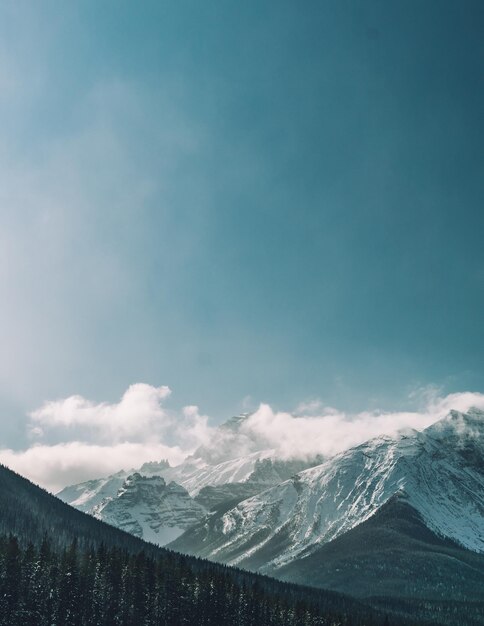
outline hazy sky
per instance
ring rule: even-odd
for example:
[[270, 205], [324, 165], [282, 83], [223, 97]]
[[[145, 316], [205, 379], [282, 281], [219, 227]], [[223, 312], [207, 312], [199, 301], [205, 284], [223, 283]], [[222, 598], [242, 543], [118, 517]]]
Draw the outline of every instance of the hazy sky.
[[27, 445], [26, 416], [46, 402], [79, 394], [93, 402], [117, 402], [132, 382], [171, 387], [173, 405], [197, 404], [215, 422], [264, 401], [287, 411], [314, 398], [345, 410], [405, 407], [413, 390], [433, 384], [446, 391], [484, 391], [484, 37], [484, 3], [480, 0], [382, 0], [256, 1], [192, 0], [0, 1], [0, 444], [16, 449]]

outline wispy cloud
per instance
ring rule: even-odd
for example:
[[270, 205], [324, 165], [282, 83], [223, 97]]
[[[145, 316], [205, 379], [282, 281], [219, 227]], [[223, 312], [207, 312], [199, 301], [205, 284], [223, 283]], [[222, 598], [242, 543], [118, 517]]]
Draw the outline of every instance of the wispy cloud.
[[[166, 308], [154, 314], [145, 281], [151, 282], [155, 265], [158, 293], [168, 293], [179, 263], [186, 263], [190, 257], [192, 240], [200, 236], [200, 228], [193, 236], [175, 220], [168, 222], [168, 204], [174, 205], [175, 170], [196, 151], [202, 139], [199, 128], [170, 97], [171, 89], [141, 88], [135, 81], [112, 78], [95, 81], [63, 108], [72, 119], [68, 127], [44, 137], [42, 129], [35, 125], [24, 144], [18, 139], [29, 131], [27, 120], [35, 119], [42, 102], [10, 84], [10, 77], [37, 76], [37, 71], [28, 71], [5, 62], [0, 43], [0, 112], [6, 121], [0, 129], [0, 343], [0, 408], [3, 395], [24, 406], [40, 404], [46, 390], [70, 389], [83, 371], [91, 391], [99, 379], [133, 380], [125, 371], [147, 360], [138, 346], [153, 342], [153, 326], [164, 337], [165, 351], [174, 332], [161, 332], [169, 326], [164, 317]], [[29, 105], [29, 114], [12, 121], [4, 110], [7, 86], [13, 100], [12, 109]], [[138, 139], [148, 133], [153, 140], [139, 149]], [[44, 81], [39, 88], [40, 94], [51, 92], [51, 85]], [[110, 352], [109, 361], [118, 361], [117, 367], [106, 366], [105, 353]], [[20, 132], [14, 124], [23, 122]]]

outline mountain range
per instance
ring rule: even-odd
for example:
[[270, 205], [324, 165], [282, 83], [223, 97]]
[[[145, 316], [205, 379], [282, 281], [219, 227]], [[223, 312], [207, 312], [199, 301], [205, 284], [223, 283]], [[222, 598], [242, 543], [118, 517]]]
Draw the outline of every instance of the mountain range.
[[[99, 626], [151, 624], [170, 626], [195, 623], [201, 626], [276, 624], [280, 626], [335, 626], [342, 624], [385, 626], [389, 622], [384, 615], [389, 611], [375, 611], [357, 600], [332, 592], [321, 592], [176, 553], [143, 541], [72, 507], [0, 464], [0, 626], [46, 626], [54, 624], [65, 626]], [[415, 621], [394, 617], [391, 626], [411, 626]]]
[[[309, 461], [278, 459], [272, 449], [255, 449], [256, 443], [239, 430], [248, 416], [244, 414], [230, 419], [219, 428], [210, 447], [200, 448], [180, 465], [171, 468], [166, 460], [147, 462], [137, 469], [124, 470], [112, 475], [66, 487], [57, 494], [60, 499], [84, 512], [159, 545], [164, 545], [176, 538], [215, 508], [223, 504], [239, 502], [281, 482], [299, 471], [317, 463], [320, 458]], [[235, 452], [245, 451], [245, 455], [230, 457]]]
[[[278, 460], [270, 450], [252, 451], [244, 457], [211, 461], [209, 453], [199, 453], [175, 468], [153, 464], [136, 474], [130, 472], [64, 489], [59, 496], [101, 518], [145, 537], [146, 519], [154, 520], [155, 533], [146, 536], [161, 543], [173, 536], [165, 528], [176, 528], [176, 538], [168, 546], [174, 550], [286, 580], [352, 594], [378, 607], [387, 606], [389, 600], [400, 603], [402, 616], [419, 602], [438, 605], [441, 616], [464, 606], [470, 623], [484, 623], [475, 615], [484, 614], [484, 413], [476, 408], [464, 413], [455, 411], [423, 431], [407, 430], [394, 437], [380, 436], [325, 460]], [[163, 476], [163, 481], [154, 481], [149, 495], [144, 490], [150, 483], [141, 476]], [[229, 423], [235, 438], [244, 416]], [[178, 502], [169, 515], [164, 504], [174, 497]], [[187, 510], [186, 524], [179, 523]], [[156, 536], [156, 528], [165, 529]], [[155, 490], [165, 497], [154, 496]]]
[[484, 416], [480, 413], [465, 414], [452, 412], [448, 417], [422, 432], [409, 431], [394, 437], [379, 437], [339, 454], [322, 464], [299, 473], [287, 480], [206, 519], [178, 542], [175, 547], [192, 550], [214, 560], [250, 567], [268, 573], [273, 573], [287, 564], [312, 554], [315, 550], [367, 520], [395, 495], [416, 511], [430, 530], [476, 552], [484, 552]]

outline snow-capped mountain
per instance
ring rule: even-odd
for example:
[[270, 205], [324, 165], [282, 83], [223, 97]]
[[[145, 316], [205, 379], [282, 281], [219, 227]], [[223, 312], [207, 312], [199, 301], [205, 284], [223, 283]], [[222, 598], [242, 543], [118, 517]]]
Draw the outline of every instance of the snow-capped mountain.
[[68, 486], [56, 494], [61, 500], [73, 506], [86, 513], [92, 513], [95, 507], [107, 499], [115, 497], [122, 485], [125, 479], [129, 476], [129, 472], [123, 470], [115, 474], [103, 478], [91, 480]]
[[311, 461], [291, 460], [277, 460], [274, 449], [260, 448], [260, 443], [241, 430], [249, 415], [243, 414], [229, 419], [216, 430], [209, 446], [200, 447], [190, 456], [177, 466], [171, 468], [167, 461], [154, 461], [145, 463], [139, 468], [124, 470], [112, 475], [65, 487], [56, 495], [62, 500], [85, 512], [92, 513], [99, 504], [109, 498], [114, 498], [126, 479], [136, 472], [144, 476], [161, 476], [168, 482], [175, 482], [183, 487], [194, 497], [198, 495], [202, 489], [243, 483], [245, 487], [231, 489], [225, 487], [217, 492], [216, 500], [221, 498], [223, 493], [227, 494], [227, 499], [233, 499], [241, 494], [252, 495], [269, 486], [276, 485], [302, 469], [316, 465], [322, 459], [315, 459]]
[[240, 457], [213, 464], [208, 463], [201, 457], [190, 458], [178, 466], [166, 470], [161, 474], [168, 480], [174, 480], [184, 486], [191, 495], [196, 495], [204, 486], [216, 486], [231, 483], [245, 482], [249, 481], [259, 462], [264, 459], [270, 459], [274, 454], [274, 450], [263, 450]]
[[[177, 467], [171, 467], [165, 461], [145, 463], [139, 470], [121, 471], [113, 475], [67, 487], [57, 494], [60, 499], [85, 512], [145, 539], [162, 545], [175, 538], [200, 519], [201, 513], [227, 502], [238, 502], [282, 481], [308, 464], [297, 461], [276, 461], [267, 456], [271, 451], [263, 451], [212, 466], [201, 459], [190, 458]], [[162, 509], [162, 526], [178, 529], [176, 533], [153, 531], [158, 525], [157, 518], [160, 512], [156, 505], [157, 498]], [[161, 501], [173, 491], [183, 495], [183, 506], [165, 506], [173, 500]], [[180, 522], [179, 512], [186, 510], [186, 522]], [[134, 491], [136, 491], [136, 507], [133, 506]], [[147, 524], [146, 519], [155, 521]]]
[[188, 528], [192, 526], [206, 514], [207, 510], [192, 498], [184, 488], [173, 482], [167, 484], [163, 478], [158, 476], [147, 477], [135, 472], [126, 478], [115, 497], [109, 497], [95, 506], [92, 512], [95, 517], [145, 540], [162, 545], [174, 540]]
[[[317, 463], [296, 460], [284, 461], [275, 458], [274, 450], [266, 449], [256, 450], [257, 443], [239, 430], [247, 418], [245, 414], [230, 419], [217, 429], [212, 444], [199, 449], [178, 466], [172, 468], [167, 461], [156, 461], [144, 463], [140, 468], [119, 472], [113, 475], [66, 487], [57, 494], [59, 498], [81, 510], [145, 539], [162, 544], [172, 540], [200, 519], [201, 513], [225, 503], [235, 503], [254, 495], [267, 488], [278, 484], [302, 469]], [[177, 491], [179, 499], [183, 491], [183, 506], [167, 506], [174, 501], [172, 491]], [[186, 522], [180, 521], [180, 513], [186, 510]], [[246, 453], [241, 456], [234, 456], [242, 451]], [[158, 482], [149, 478], [160, 478]], [[164, 528], [163, 533], [157, 528]], [[156, 503], [160, 499], [158, 509]]]
[[139, 468], [128, 471], [122, 470], [114, 474], [103, 478], [95, 479], [72, 485], [66, 487], [56, 494], [60, 499], [84, 512], [92, 513], [97, 506], [108, 499], [114, 498], [126, 479], [132, 474], [137, 472], [145, 476], [159, 476], [165, 470], [169, 469], [171, 465], [165, 460], [158, 462], [149, 462], [145, 463]]
[[239, 503], [228, 510], [212, 514], [172, 544], [172, 548], [228, 563], [271, 574], [290, 563], [314, 553], [318, 548], [366, 521], [394, 496], [399, 495], [421, 517], [425, 525], [437, 535], [449, 538], [464, 547], [477, 552], [484, 552], [484, 412], [472, 410], [466, 414], [455, 412], [422, 432], [408, 431], [394, 438], [382, 436], [340, 454], [318, 466], [308, 469], [285, 481]]
[[[261, 487], [276, 484], [285, 477], [276, 470], [271, 470], [272, 476], [269, 482], [269, 466], [259, 464], [265, 460], [270, 461], [273, 450], [263, 450], [243, 457], [237, 458], [212, 465], [199, 457], [190, 457], [181, 464], [175, 467], [171, 467], [165, 462], [158, 463], [154, 462], [146, 463], [140, 468], [119, 472], [110, 476], [84, 482], [66, 487], [57, 494], [59, 498], [81, 510], [91, 513], [98, 504], [106, 499], [115, 497], [126, 478], [136, 472], [144, 476], [161, 476], [168, 482], [175, 482], [182, 486], [193, 496], [197, 495], [205, 486], [217, 486], [229, 483], [238, 483], [250, 481], [253, 474], [255, 480], [262, 483]], [[264, 468], [266, 476], [259, 476]]]

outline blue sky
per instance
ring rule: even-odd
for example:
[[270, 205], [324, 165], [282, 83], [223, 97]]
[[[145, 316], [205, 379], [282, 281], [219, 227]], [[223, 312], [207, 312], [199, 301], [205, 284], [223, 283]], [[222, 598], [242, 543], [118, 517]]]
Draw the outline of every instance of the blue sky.
[[287, 411], [314, 398], [347, 411], [410, 406], [412, 391], [434, 384], [446, 391], [484, 391], [484, 300], [483, 41], [484, 9], [482, 1], [325, 1], [311, 2], [86, 1], [45, 2], [2, 2], [0, 9], [0, 394], [2, 444], [16, 448], [25, 444], [26, 415], [46, 401], [78, 394], [95, 402], [116, 401], [133, 382], [170, 386], [174, 405], [196, 404], [215, 421], [264, 401]]

